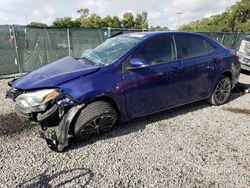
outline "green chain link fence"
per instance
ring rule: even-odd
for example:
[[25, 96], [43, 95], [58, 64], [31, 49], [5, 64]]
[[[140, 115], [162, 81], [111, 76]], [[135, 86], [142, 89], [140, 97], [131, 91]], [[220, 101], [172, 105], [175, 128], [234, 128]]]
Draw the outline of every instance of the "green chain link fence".
[[226, 47], [229, 48], [233, 49], [237, 51], [239, 49], [241, 41], [248, 35], [250, 35], [250, 33], [225, 33], [207, 32], [202, 32], [200, 33], [208, 36], [213, 39], [217, 41]]
[[47, 64], [69, 55], [76, 57], [80, 57], [83, 51], [87, 49], [91, 49], [95, 47], [104, 41], [108, 38], [108, 29], [92, 29], [70, 28], [38, 28], [23, 26], [0, 26], [0, 76], [3, 76], [13, 74], [29, 72]]
[[16, 42], [12, 26], [1, 26], [0, 29], [0, 75], [17, 73], [19, 72], [18, 61], [18, 59], [16, 51]]
[[[78, 58], [81, 56], [82, 52], [88, 49], [92, 49], [104, 41], [109, 37], [114, 35], [142, 31], [144, 30], [112, 28], [93, 29], [79, 28], [37, 28], [25, 26], [19, 26], [5, 25], [0, 27], [0, 77], [3, 77], [7, 75], [25, 73], [36, 69], [47, 64], [69, 55]], [[250, 34], [246, 33], [202, 33], [216, 40], [225, 46], [236, 50], [239, 48], [241, 40]]]

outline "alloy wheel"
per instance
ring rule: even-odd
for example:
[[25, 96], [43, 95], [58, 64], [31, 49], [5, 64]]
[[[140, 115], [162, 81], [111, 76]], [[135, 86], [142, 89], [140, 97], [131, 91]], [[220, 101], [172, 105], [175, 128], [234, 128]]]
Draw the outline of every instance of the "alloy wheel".
[[225, 79], [221, 79], [217, 85], [215, 92], [215, 98], [217, 102], [221, 104], [225, 102], [228, 98], [230, 94], [231, 86], [230, 80], [227, 78], [223, 78]]
[[116, 122], [116, 116], [115, 116], [111, 114], [107, 114], [105, 115], [101, 115], [96, 117], [84, 126], [80, 132], [81, 137], [83, 138], [97, 135], [110, 129]]

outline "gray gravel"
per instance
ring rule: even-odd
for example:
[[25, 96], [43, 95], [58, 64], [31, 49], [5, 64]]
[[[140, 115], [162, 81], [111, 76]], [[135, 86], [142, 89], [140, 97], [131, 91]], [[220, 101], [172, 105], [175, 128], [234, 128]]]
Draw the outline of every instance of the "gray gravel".
[[[49, 150], [44, 140], [39, 137], [40, 126], [33, 124], [22, 125], [13, 111], [13, 102], [3, 99], [7, 88], [7, 80], [0, 80], [0, 87], [0, 179], [0, 187], [129, 187], [250, 187], [250, 94], [237, 93], [231, 95], [231, 101], [221, 107], [210, 106], [205, 102], [199, 102], [174, 109], [148, 117], [135, 120], [117, 127], [105, 135], [88, 142], [74, 143], [65, 153], [56, 153]], [[246, 83], [250, 83], [250, 76], [242, 75], [241, 79]]]

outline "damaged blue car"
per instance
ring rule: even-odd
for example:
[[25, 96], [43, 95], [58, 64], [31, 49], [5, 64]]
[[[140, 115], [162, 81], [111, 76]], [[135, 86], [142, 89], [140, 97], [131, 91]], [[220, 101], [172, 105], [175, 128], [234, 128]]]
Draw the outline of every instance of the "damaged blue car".
[[227, 102], [231, 91], [238, 81], [240, 70], [239, 58], [235, 52], [224, 47], [215, 41], [201, 34], [181, 32], [142, 32], [116, 36], [107, 40], [94, 49], [83, 52], [81, 58], [66, 57], [11, 81], [8, 85], [12, 88], [7, 92], [6, 96], [13, 99], [15, 103], [15, 110], [19, 117], [27, 121], [34, 121], [40, 123], [43, 131], [43, 135], [51, 149], [61, 152], [68, 144], [70, 136], [80, 140], [89, 139], [112, 128], [115, 124], [162, 111], [196, 101], [207, 99], [212, 105], [221, 105]]

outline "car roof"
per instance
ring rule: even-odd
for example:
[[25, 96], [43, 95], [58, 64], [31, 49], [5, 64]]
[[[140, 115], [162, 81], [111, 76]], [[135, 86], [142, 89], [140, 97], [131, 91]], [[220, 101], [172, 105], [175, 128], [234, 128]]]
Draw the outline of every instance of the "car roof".
[[203, 35], [198, 33], [190, 32], [174, 31], [147, 31], [145, 32], [139, 32], [129, 33], [121, 35], [120, 36], [126, 37], [135, 38], [143, 40], [147, 38], [148, 38], [161, 35], [164, 34], [187, 34], [194, 35], [205, 36]]

